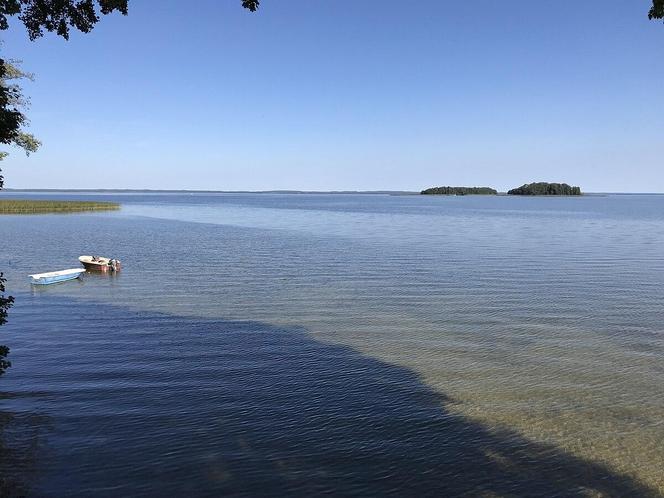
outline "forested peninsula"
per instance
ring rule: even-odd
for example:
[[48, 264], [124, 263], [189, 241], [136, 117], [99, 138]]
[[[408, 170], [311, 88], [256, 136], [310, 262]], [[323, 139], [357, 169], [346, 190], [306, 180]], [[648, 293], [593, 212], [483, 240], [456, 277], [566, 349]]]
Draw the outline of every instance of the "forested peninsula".
[[434, 187], [421, 191], [421, 195], [495, 195], [498, 193], [495, 189], [488, 187], [457, 187], [443, 186], [441, 187]]
[[536, 182], [538, 183], [525, 184], [520, 187], [508, 191], [508, 195], [515, 195], [538, 196], [546, 195], [563, 196], [578, 196], [583, 195], [579, 186], [571, 186], [565, 183], [558, 183]]

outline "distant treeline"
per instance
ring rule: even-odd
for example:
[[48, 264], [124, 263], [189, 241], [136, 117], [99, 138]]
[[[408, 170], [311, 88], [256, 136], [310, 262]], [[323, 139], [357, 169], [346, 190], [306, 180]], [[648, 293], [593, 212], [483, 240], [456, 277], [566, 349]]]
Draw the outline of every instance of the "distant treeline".
[[77, 212], [110, 210], [116, 210], [120, 208], [119, 203], [107, 202], [81, 201], [62, 201], [40, 200], [23, 200], [7, 199], [5, 200], [0, 200], [0, 214], [32, 214], [55, 213]]
[[498, 193], [495, 189], [487, 187], [457, 187], [444, 186], [440, 187], [434, 187], [421, 191], [421, 194], [426, 195], [495, 195]]
[[525, 184], [520, 187], [508, 191], [508, 195], [559, 195], [572, 196], [583, 195], [579, 186], [571, 186], [565, 183], [556, 183], [536, 182], [538, 183]]
[[[547, 195], [574, 196], [583, 195], [579, 186], [571, 186], [565, 183], [557, 183], [537, 182], [535, 183], [525, 184], [520, 187], [512, 189], [507, 192], [510, 195], [522, 195], [543, 196]], [[498, 193], [495, 189], [488, 187], [458, 187], [443, 186], [429, 188], [420, 192], [424, 195], [495, 195]]]

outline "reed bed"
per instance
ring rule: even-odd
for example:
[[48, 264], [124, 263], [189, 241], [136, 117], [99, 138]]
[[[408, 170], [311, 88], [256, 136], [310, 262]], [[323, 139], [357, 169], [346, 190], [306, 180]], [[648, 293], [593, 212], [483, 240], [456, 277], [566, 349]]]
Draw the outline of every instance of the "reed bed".
[[112, 202], [82, 201], [64, 201], [42, 200], [15, 200], [5, 199], [0, 201], [0, 214], [32, 214], [55, 213], [67, 213], [93, 211], [119, 210], [120, 204]]

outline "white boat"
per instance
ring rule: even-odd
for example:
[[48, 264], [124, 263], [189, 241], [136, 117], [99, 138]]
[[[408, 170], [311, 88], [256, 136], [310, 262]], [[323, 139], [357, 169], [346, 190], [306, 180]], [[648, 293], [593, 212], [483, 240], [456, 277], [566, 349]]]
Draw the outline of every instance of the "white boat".
[[85, 272], [85, 269], [67, 269], [58, 271], [35, 274], [29, 275], [32, 284], [39, 285], [43, 285], [66, 281], [78, 278], [80, 274]]

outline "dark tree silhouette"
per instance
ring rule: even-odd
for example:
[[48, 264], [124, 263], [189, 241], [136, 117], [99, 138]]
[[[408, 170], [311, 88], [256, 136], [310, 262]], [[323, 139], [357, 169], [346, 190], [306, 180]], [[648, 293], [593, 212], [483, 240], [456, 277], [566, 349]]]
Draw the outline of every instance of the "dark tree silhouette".
[[495, 189], [488, 187], [460, 187], [442, 186], [440, 187], [433, 187], [421, 191], [421, 195], [495, 195], [498, 193]]
[[517, 188], [512, 189], [508, 191], [508, 195], [524, 195], [528, 196], [537, 195], [557, 195], [574, 196], [583, 195], [579, 186], [571, 186], [565, 183], [557, 183], [537, 182], [535, 183], [525, 184]]
[[[4, 85], [0, 85], [0, 143], [7, 144], [13, 143], [17, 137], [20, 127], [25, 121], [25, 116], [11, 103], [19, 97], [17, 89]], [[0, 59], [0, 80], [4, 80], [7, 73], [7, 67], [4, 60]], [[3, 186], [2, 177], [0, 177], [0, 188]]]
[[[12, 296], [5, 296], [5, 291], [3, 274], [0, 271], [0, 325], [4, 324], [6, 321], [8, 310], [12, 305], [14, 300]], [[0, 375], [2, 375], [11, 364], [6, 358], [9, 353], [9, 347], [0, 344]]]
[[[43, 36], [44, 31], [56, 33], [68, 40], [71, 27], [86, 34], [91, 31], [102, 15], [118, 12], [126, 16], [128, 12], [128, 0], [0, 0], [0, 31], [8, 28], [8, 17], [17, 16], [27, 29], [29, 36], [32, 40]], [[259, 8], [260, 0], [242, 0], [242, 7], [254, 12]]]
[[[32, 135], [26, 132], [23, 127], [28, 121], [24, 113], [30, 102], [24, 97], [20, 86], [11, 81], [24, 78], [32, 79], [32, 75], [21, 70], [16, 61], [6, 61], [0, 58], [0, 144], [13, 145], [25, 150], [26, 154], [36, 151], [41, 143]], [[8, 153], [0, 150], [0, 160], [4, 159]], [[0, 175], [0, 190], [3, 185], [3, 179]]]
[[[80, 31], [87, 33], [91, 30], [99, 19], [99, 13], [106, 14], [116, 11], [126, 15], [128, 11], [128, 0], [4, 0], [0, 0], [0, 30], [7, 29], [7, 17], [18, 15], [20, 19], [25, 25], [32, 40], [43, 35], [43, 30], [56, 32], [63, 37], [68, 38], [70, 28], [73, 27]], [[647, 16], [652, 20], [664, 18], [664, 0], [654, 0]], [[242, 6], [253, 12], [257, 11], [260, 5], [260, 0], [242, 0]]]
[[69, 38], [70, 27], [85, 33], [90, 32], [99, 20], [99, 13], [106, 14], [116, 11], [127, 14], [127, 0], [0, 0], [0, 29], [8, 29], [8, 16], [17, 16], [25, 26], [31, 39], [33, 40], [43, 35], [45, 30], [49, 32], [55, 32], [66, 39]]
[[253, 12], [255, 12], [258, 8], [260, 3], [259, 0], [242, 0], [242, 6], [247, 9], [248, 9]]

